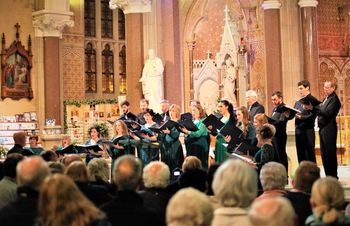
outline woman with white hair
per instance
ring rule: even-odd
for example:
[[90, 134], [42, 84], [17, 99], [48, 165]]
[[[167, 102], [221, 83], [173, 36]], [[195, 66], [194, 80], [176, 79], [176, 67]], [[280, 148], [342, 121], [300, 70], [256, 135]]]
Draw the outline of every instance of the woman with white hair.
[[166, 214], [166, 220], [168, 226], [206, 226], [210, 225], [213, 215], [213, 208], [207, 196], [201, 192], [193, 188], [184, 188], [175, 194], [171, 199], [167, 207]]
[[310, 202], [313, 210], [313, 214], [309, 216], [306, 220], [305, 225], [310, 226], [323, 226], [327, 225], [342, 226], [350, 226], [350, 218], [342, 213], [342, 209], [345, 201], [344, 196], [344, 191], [341, 185], [337, 179], [333, 177], [327, 177], [319, 179], [313, 184], [311, 194]]
[[222, 207], [215, 210], [212, 226], [250, 225], [247, 214], [248, 214], [248, 209], [257, 195], [257, 175], [255, 170], [243, 161], [231, 159], [233, 160], [227, 160], [224, 164], [219, 167], [214, 176], [214, 180], [212, 186], [215, 195]]

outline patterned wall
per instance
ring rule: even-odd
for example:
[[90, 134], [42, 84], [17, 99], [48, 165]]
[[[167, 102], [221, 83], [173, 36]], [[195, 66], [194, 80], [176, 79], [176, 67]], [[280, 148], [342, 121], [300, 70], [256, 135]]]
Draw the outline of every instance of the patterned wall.
[[347, 12], [350, 10], [349, 6], [345, 6], [342, 13], [338, 11], [340, 5], [344, 3], [344, 1], [338, 0], [330, 0], [326, 1], [320, 1], [317, 10], [319, 51], [320, 55], [319, 60], [320, 69], [319, 82], [320, 92], [319, 96], [324, 97], [323, 88], [323, 83], [328, 80], [336, 81], [338, 85], [337, 93], [342, 103], [341, 115], [350, 115], [350, 63], [348, 54], [344, 40], [349, 30], [350, 17]]

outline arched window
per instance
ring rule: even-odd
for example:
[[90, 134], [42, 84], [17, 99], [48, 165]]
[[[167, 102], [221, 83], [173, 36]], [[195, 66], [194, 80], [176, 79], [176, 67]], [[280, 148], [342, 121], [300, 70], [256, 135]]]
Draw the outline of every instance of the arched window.
[[125, 16], [122, 10], [120, 9], [118, 9], [118, 39], [121, 40], [125, 40]]
[[113, 53], [110, 48], [110, 44], [106, 44], [104, 49], [102, 52], [102, 92], [105, 93], [113, 93], [114, 91], [114, 70], [113, 57]]
[[122, 94], [126, 94], [126, 59], [126, 49], [125, 45], [123, 45], [120, 52], [119, 53], [119, 92]]
[[95, 13], [96, 11], [95, 0], [84, 0], [84, 18], [85, 32], [85, 36], [88, 37], [95, 37], [96, 35], [96, 20]]
[[97, 84], [96, 65], [96, 52], [94, 48], [93, 47], [92, 43], [88, 42], [85, 49], [85, 92], [90, 93], [96, 93], [97, 91]]
[[104, 38], [113, 38], [113, 15], [112, 11], [109, 7], [109, 0], [101, 0], [101, 37]]

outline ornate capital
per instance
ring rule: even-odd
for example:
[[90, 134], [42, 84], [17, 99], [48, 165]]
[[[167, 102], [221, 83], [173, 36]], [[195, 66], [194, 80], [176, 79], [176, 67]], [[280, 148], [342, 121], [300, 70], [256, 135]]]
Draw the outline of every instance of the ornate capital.
[[124, 14], [133, 13], [142, 13], [151, 12], [151, 0], [110, 0], [109, 3], [109, 5], [110, 9], [115, 10], [113, 9], [120, 8], [122, 11], [123, 9]]
[[280, 9], [281, 5], [280, 1], [278, 0], [265, 0], [262, 4], [262, 6], [263, 10], [274, 9]]
[[32, 13], [33, 21], [33, 26], [35, 30], [35, 36], [38, 37], [57, 37], [62, 38], [62, 32], [65, 26], [72, 27], [74, 26], [73, 13], [71, 12], [66, 12], [50, 10], [41, 10]]
[[318, 1], [316, 0], [299, 0], [298, 5], [301, 7], [299, 8], [308, 7], [317, 7], [318, 3]]
[[193, 51], [195, 47], [196, 42], [194, 41], [187, 41], [187, 46], [189, 50], [189, 51]]

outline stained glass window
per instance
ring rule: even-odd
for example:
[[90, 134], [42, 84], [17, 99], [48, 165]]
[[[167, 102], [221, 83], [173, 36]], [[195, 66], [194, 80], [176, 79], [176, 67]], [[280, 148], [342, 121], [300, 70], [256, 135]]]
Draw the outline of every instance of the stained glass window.
[[105, 93], [113, 93], [114, 91], [114, 70], [113, 57], [113, 53], [111, 49], [109, 44], [106, 44], [104, 49], [102, 52], [102, 92]]
[[113, 12], [109, 7], [109, 0], [101, 0], [101, 34], [102, 38], [113, 38]]
[[97, 92], [97, 84], [96, 65], [96, 51], [93, 47], [92, 43], [88, 42], [85, 49], [85, 92], [89, 93], [93, 93]]
[[85, 36], [88, 37], [95, 37], [96, 35], [96, 23], [95, 10], [96, 12], [95, 5], [95, 0], [84, 0], [84, 8], [85, 6], [84, 13], [85, 32]]

